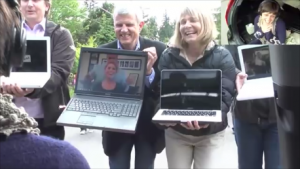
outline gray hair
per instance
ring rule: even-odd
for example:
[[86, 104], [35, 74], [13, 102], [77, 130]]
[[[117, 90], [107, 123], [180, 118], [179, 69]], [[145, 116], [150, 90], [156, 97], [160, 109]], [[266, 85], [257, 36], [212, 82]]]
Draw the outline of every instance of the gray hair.
[[130, 5], [123, 7], [125, 6], [116, 7], [114, 11], [114, 15], [113, 13], [114, 18], [118, 15], [131, 15], [129, 14], [135, 15], [138, 23], [142, 22], [143, 20], [143, 14], [141, 8], [134, 5], [132, 5], [128, 6]]
[[5, 94], [4, 95], [0, 94], [0, 134], [3, 134], [8, 137], [9, 136], [14, 133], [19, 133], [23, 132], [30, 133], [38, 135], [40, 134], [40, 130], [37, 128], [38, 124], [33, 118], [28, 116], [26, 112], [21, 110], [17, 107], [15, 105], [12, 101], [13, 96]]

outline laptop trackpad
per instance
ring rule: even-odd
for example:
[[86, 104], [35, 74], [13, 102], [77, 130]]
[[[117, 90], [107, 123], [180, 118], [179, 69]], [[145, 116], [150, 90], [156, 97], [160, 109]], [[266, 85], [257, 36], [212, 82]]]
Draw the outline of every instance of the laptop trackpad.
[[94, 121], [96, 118], [96, 116], [90, 115], [81, 115], [78, 120], [77, 123], [86, 124], [90, 125], [94, 123]]

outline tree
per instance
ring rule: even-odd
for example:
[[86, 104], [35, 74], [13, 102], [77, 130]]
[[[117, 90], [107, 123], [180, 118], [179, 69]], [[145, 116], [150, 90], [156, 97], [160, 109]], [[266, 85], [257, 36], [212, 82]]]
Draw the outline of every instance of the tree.
[[114, 4], [105, 2], [105, 3], [102, 4], [102, 7], [98, 7], [89, 10], [89, 14], [86, 20], [83, 21], [83, 26], [85, 29], [87, 33], [87, 37], [94, 36], [95, 36], [96, 32], [98, 32], [100, 28], [99, 20], [102, 18], [103, 14], [105, 14], [107, 19], [111, 21], [107, 23], [113, 26], [113, 19], [112, 15], [114, 8]]
[[107, 18], [107, 14], [103, 13], [101, 17], [99, 22], [100, 28], [95, 34], [95, 40], [96, 44], [100, 45], [103, 44], [110, 42], [114, 40], [115, 40], [115, 36], [114, 27], [112, 23], [112, 18], [108, 17]]
[[159, 41], [167, 43], [173, 34], [175, 27], [175, 26], [174, 22], [170, 22], [170, 19], [166, 12], [164, 15], [164, 18], [163, 23], [158, 32], [159, 37]]
[[150, 17], [147, 24], [146, 23], [147, 29], [147, 37], [150, 39], [154, 40], [158, 40], [158, 25], [155, 17]]
[[70, 31], [73, 37], [75, 44], [77, 44], [79, 39], [78, 37], [84, 32], [82, 25], [83, 18], [87, 17], [86, 16], [85, 14], [86, 10], [84, 8], [80, 8], [77, 0], [53, 0], [52, 2], [50, 16], [49, 15], [49, 20], [61, 25], [66, 28]]
[[218, 33], [218, 35], [216, 39], [219, 43], [221, 40], [221, 10], [222, 9], [218, 8], [213, 11], [215, 11], [214, 15], [216, 26]]

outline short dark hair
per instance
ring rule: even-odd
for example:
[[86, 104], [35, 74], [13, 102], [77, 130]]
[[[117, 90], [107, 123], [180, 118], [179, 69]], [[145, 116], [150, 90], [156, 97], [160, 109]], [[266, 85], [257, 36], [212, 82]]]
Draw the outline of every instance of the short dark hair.
[[279, 13], [280, 7], [279, 3], [274, 0], [266, 0], [262, 2], [259, 7], [258, 12], [261, 14], [265, 12], [273, 13], [273, 14], [277, 15]]
[[6, 1], [7, 0], [0, 0], [0, 31], [1, 35], [0, 40], [0, 72], [1, 74], [3, 65], [7, 64], [7, 62], [5, 59], [5, 55], [7, 51], [11, 46], [14, 39], [13, 38], [13, 30], [14, 26], [18, 28], [21, 24], [19, 19], [17, 15], [15, 10], [10, 8]]

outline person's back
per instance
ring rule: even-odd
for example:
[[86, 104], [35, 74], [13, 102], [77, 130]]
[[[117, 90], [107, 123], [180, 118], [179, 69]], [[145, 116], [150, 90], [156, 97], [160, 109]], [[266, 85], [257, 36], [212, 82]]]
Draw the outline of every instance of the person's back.
[[44, 136], [39, 136], [40, 131], [37, 127], [37, 122], [33, 118], [29, 117], [27, 113], [17, 108], [12, 102], [12, 95], [4, 95], [0, 94], [0, 169], [71, 169], [90, 169], [89, 165], [81, 153], [73, 146], [66, 142]]
[[22, 134], [13, 134], [4, 140], [0, 141], [0, 168], [7, 169], [71, 169], [90, 169], [89, 165], [85, 159], [79, 151], [67, 142], [54, 139], [44, 136], [40, 136], [26, 133]]

